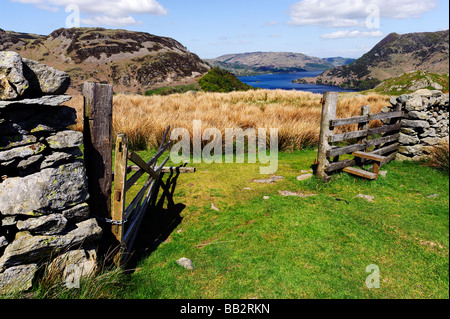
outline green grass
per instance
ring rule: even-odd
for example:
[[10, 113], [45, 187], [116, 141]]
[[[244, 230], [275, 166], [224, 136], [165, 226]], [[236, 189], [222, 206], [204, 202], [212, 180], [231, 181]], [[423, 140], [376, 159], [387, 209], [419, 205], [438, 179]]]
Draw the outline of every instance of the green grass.
[[[259, 298], [449, 298], [449, 176], [419, 163], [393, 162], [383, 167], [388, 176], [372, 182], [343, 173], [335, 175], [331, 182], [325, 184], [314, 177], [305, 181], [296, 181], [300, 171], [308, 169], [318, 154], [310, 149], [291, 153], [280, 153], [278, 175], [285, 176], [284, 180], [271, 184], [257, 184], [251, 180], [266, 178], [258, 173], [260, 164], [188, 164], [197, 167], [196, 174], [183, 174], [178, 178], [174, 201], [186, 205], [181, 213], [182, 221], [164, 242], [152, 253], [139, 261], [134, 272], [128, 276], [126, 293], [120, 297], [138, 299]], [[366, 266], [376, 264], [380, 267], [381, 289], [369, 289], [365, 286]], [[280, 196], [280, 189], [318, 195], [304, 198]], [[181, 256], [193, 259], [195, 270], [187, 270], [175, 263]], [[374, 203], [354, 197], [360, 193], [375, 196]], [[144, 159], [150, 158], [155, 151], [139, 152]], [[220, 211], [211, 210], [212, 202]]]

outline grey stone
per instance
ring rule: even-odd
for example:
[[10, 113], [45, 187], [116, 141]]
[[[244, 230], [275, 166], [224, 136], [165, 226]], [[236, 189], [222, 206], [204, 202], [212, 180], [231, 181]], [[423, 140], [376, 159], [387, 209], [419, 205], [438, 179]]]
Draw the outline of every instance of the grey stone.
[[71, 160], [76, 158], [82, 156], [82, 154], [81, 150], [77, 147], [78, 148], [68, 149], [63, 151], [55, 152], [45, 157], [45, 158], [40, 165], [41, 170], [42, 169], [57, 165], [59, 165], [70, 161]]
[[411, 158], [400, 153], [397, 153], [396, 156], [395, 160], [401, 162], [409, 160], [411, 160]]
[[420, 142], [419, 138], [418, 138], [415, 136], [406, 135], [402, 133], [400, 133], [399, 136], [399, 142], [403, 145], [408, 145], [415, 144]]
[[44, 144], [40, 143], [34, 143], [34, 144], [18, 147], [4, 151], [0, 151], [0, 162], [4, 162], [9, 161], [13, 159], [20, 158], [24, 158], [42, 153], [45, 149], [46, 147]]
[[412, 120], [402, 119], [401, 122], [403, 126], [414, 128], [429, 128], [430, 126], [430, 125], [427, 121], [421, 120]]
[[441, 140], [440, 138], [432, 137], [429, 137], [422, 139], [422, 142], [426, 143], [428, 145], [436, 145], [440, 144]]
[[399, 146], [398, 152], [405, 155], [410, 155], [414, 156], [421, 155], [423, 150], [423, 146], [422, 145], [418, 145], [406, 146], [400, 145], [402, 146]]
[[0, 151], [11, 149], [11, 148], [25, 145], [35, 143], [37, 142], [37, 138], [35, 136], [31, 135], [17, 135], [13, 136], [1, 136], [0, 139]]
[[418, 94], [423, 97], [431, 97], [432, 95], [432, 94], [431, 90], [427, 89], [420, 89], [416, 91], [413, 93]]
[[261, 179], [253, 180], [253, 182], [260, 183], [273, 183], [277, 181], [283, 180], [285, 178], [282, 176], [271, 176], [270, 178], [266, 179]]
[[85, 220], [89, 218], [90, 213], [89, 206], [87, 203], [83, 203], [81, 204], [80, 204], [65, 210], [60, 213], [69, 221], [72, 222], [80, 222]]
[[93, 218], [77, 224], [75, 229], [64, 235], [58, 236], [50, 235], [52, 236], [33, 236], [29, 233], [25, 232], [19, 233], [15, 240], [9, 245], [6, 248], [3, 255], [0, 259], [0, 271], [20, 264], [37, 262], [38, 261], [52, 253], [58, 252], [67, 247], [75, 247], [79, 245], [93, 242], [101, 238], [102, 230], [98, 225], [96, 220]]
[[13, 101], [0, 101], [0, 109], [11, 106], [29, 105], [42, 106], [58, 106], [70, 100], [72, 96], [64, 95], [47, 95], [49, 96], [44, 96], [37, 98], [32, 98], [24, 99]]
[[23, 63], [20, 55], [14, 52], [10, 51], [4, 51], [0, 53], [0, 76], [2, 76], [0, 79], [0, 100], [8, 100], [15, 99], [23, 95], [25, 91], [29, 86], [28, 82], [24, 76], [23, 71]]
[[304, 194], [300, 192], [284, 191], [279, 191], [279, 194], [286, 197], [291, 196], [304, 198], [312, 196], [316, 196], [318, 194]]
[[426, 113], [417, 111], [412, 111], [408, 112], [408, 118], [412, 119], [427, 120], [429, 117]]
[[65, 93], [70, 84], [70, 78], [68, 74], [38, 62], [23, 58], [22, 57], [24, 75], [27, 79], [30, 85], [26, 93], [33, 96], [41, 96], [42, 94], [61, 95]]
[[95, 249], [84, 249], [70, 250], [57, 256], [47, 267], [50, 272], [58, 273], [62, 275], [62, 278], [65, 282], [67, 288], [79, 288], [79, 285], [81, 278], [91, 275], [93, 275], [97, 267], [97, 254]]
[[34, 235], [51, 235], [58, 234], [62, 233], [65, 228], [67, 224], [67, 219], [63, 215], [59, 214], [53, 214], [49, 215], [36, 218], [30, 218], [26, 220], [17, 222], [17, 228], [22, 231], [28, 231]]
[[406, 94], [402, 94], [404, 95], [399, 95], [401, 96], [397, 97], [397, 102], [398, 102], [402, 104], [406, 103], [410, 98], [410, 95]]
[[402, 127], [401, 129], [401, 133], [409, 135], [417, 135], [417, 132], [413, 129], [412, 128], [408, 128]]
[[422, 97], [418, 94], [412, 94], [410, 98], [406, 103], [405, 106], [406, 110], [410, 111], [413, 110], [419, 110], [423, 108], [423, 104]]
[[4, 226], [2, 227], [8, 226], [12, 226], [16, 225], [17, 221], [16, 220], [16, 216], [4, 216], [1, 221], [0, 226]]
[[185, 269], [192, 270], [194, 269], [194, 266], [192, 260], [184, 257], [176, 261], [178, 265], [179, 265], [185, 268]]
[[375, 196], [368, 195], [359, 194], [353, 198], [362, 198], [369, 202], [373, 202], [375, 198], [373, 197]]
[[16, 293], [27, 290], [32, 287], [32, 281], [38, 268], [37, 264], [32, 264], [28, 265], [21, 265], [9, 268], [0, 274], [0, 295], [4, 295]]
[[78, 160], [72, 163], [53, 168], [47, 168], [37, 173], [22, 177], [9, 178], [0, 184], [0, 213], [3, 215], [29, 215], [34, 216], [56, 210], [63, 210], [73, 206], [73, 205], [85, 202], [89, 198], [87, 187], [87, 179], [83, 162]]
[[309, 179], [313, 177], [313, 174], [309, 173], [310, 174], [304, 174], [297, 176], [297, 180], [299, 181], [303, 181]]
[[70, 130], [61, 131], [56, 133], [56, 134], [46, 138], [46, 141], [50, 147], [50, 148], [55, 149], [60, 149], [77, 147], [83, 144], [83, 133], [76, 131]]
[[44, 158], [45, 157], [41, 154], [33, 156], [32, 156], [28, 158], [21, 160], [16, 164], [15, 164], [17, 169], [21, 170], [25, 170], [37, 163], [41, 162]]
[[7, 246], [9, 243], [6, 238], [7, 237], [1, 236], [0, 237], [0, 248]]

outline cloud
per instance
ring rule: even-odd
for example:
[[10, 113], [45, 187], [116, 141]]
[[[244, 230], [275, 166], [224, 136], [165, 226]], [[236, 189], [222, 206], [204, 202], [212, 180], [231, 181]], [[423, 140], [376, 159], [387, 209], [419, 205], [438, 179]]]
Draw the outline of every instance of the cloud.
[[418, 18], [424, 13], [432, 10], [437, 7], [437, 0], [374, 0], [370, 1], [358, 0], [303, 0], [294, 4], [290, 8], [290, 24], [300, 26], [313, 25], [333, 28], [348, 27], [364, 26], [366, 20], [376, 9], [379, 13], [379, 17], [391, 19]]
[[338, 31], [326, 34], [321, 35], [321, 38], [325, 39], [329, 39], [350, 38], [366, 38], [377, 37], [381, 37], [385, 34], [378, 30], [374, 31], [370, 31], [348, 30], [340, 30], [342, 31]]
[[80, 19], [84, 24], [93, 25], [100, 25], [121, 26], [139, 24], [132, 15], [139, 14], [148, 14], [160, 16], [169, 13], [157, 0], [77, 0], [78, 1], [70, 0], [12, 0], [13, 2], [17, 2], [35, 5], [40, 8], [51, 9], [55, 10], [61, 7], [65, 7], [68, 5], [76, 5], [79, 9], [81, 14], [86, 15], [86, 18]]

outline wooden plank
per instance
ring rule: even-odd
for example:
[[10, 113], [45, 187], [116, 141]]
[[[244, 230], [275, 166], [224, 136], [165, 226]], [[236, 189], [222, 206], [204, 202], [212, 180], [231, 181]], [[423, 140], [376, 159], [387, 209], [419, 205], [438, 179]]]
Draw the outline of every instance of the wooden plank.
[[365, 122], [369, 121], [369, 117], [366, 115], [364, 116], [360, 116], [348, 118], [339, 119], [331, 120], [330, 122], [330, 126], [335, 127], [344, 125], [348, 125], [353, 124]]
[[356, 151], [358, 152], [353, 152], [352, 155], [356, 157], [359, 157], [371, 160], [380, 162], [386, 159], [385, 158], [384, 156], [383, 156], [371, 153]]
[[100, 217], [107, 218], [111, 218], [111, 198], [112, 176], [112, 120], [113, 98], [113, 86], [87, 82], [89, 83], [84, 83], [82, 92], [84, 97], [84, 112], [83, 116], [84, 126], [84, 158], [87, 176], [88, 176], [88, 186], [90, 197], [89, 202], [90, 210]]
[[388, 145], [381, 148], [375, 150], [370, 153], [372, 153], [380, 155], [385, 155], [383, 154], [389, 153], [395, 151], [397, 151], [400, 144], [398, 143], [393, 143], [395, 144]]
[[372, 140], [368, 140], [366, 143], [367, 147], [374, 146], [390, 142], [397, 142], [399, 138], [399, 134], [398, 133], [396, 134]]
[[133, 152], [131, 152], [128, 154], [128, 158], [142, 169], [151, 176], [156, 179], [159, 179], [159, 174], [156, 173], [140, 156]]
[[397, 124], [388, 125], [384, 125], [380, 127], [374, 128], [368, 130], [368, 135], [372, 135], [385, 133], [394, 131], [398, 131], [400, 130], [402, 126], [401, 123], [395, 123]]
[[395, 112], [377, 113], [362, 116], [358, 116], [349, 118], [338, 119], [332, 120], [330, 121], [330, 125], [334, 127], [345, 125], [355, 124], [360, 123], [376, 120], [395, 118], [402, 117], [404, 116], [404, 112], [400, 111], [393, 111]]
[[377, 175], [371, 172], [370, 172], [360, 169], [352, 167], [347, 167], [343, 169], [343, 171], [351, 174], [366, 178], [372, 180], [377, 179]]
[[338, 98], [338, 92], [324, 92], [323, 96], [323, 100], [321, 121], [319, 141], [318, 154], [318, 159], [317, 176], [325, 180], [329, 178], [325, 171], [326, 167], [329, 165], [329, 161], [327, 157], [327, 152], [332, 148], [328, 141], [330, 136], [333, 134], [333, 127], [330, 128], [330, 121], [334, 119], [336, 115], [336, 110]]
[[[126, 197], [125, 186], [127, 171], [128, 140], [126, 134], [118, 134], [116, 142], [115, 161], [115, 172], [113, 204], [112, 220], [119, 222], [123, 222], [123, 214], [125, 210], [125, 205]], [[123, 224], [112, 224], [111, 229], [113, 234], [116, 238], [119, 243], [122, 243], [123, 235]], [[116, 260], [120, 256], [116, 256]]]
[[354, 159], [346, 159], [348, 160], [344, 160], [337, 162], [330, 163], [330, 165], [326, 168], [326, 172], [329, 173], [334, 172], [332, 171], [340, 170], [346, 167], [356, 165], [356, 160]]
[[353, 144], [348, 146], [342, 147], [337, 147], [332, 149], [327, 152], [327, 156], [330, 157], [338, 156], [339, 155], [352, 153], [352, 152], [364, 150], [366, 147], [366, 145], [364, 144]]
[[372, 120], [382, 120], [386, 119], [402, 117], [404, 116], [404, 112], [402, 111], [392, 111], [394, 112], [377, 113], [369, 115], [369, 119]]
[[342, 141], [351, 139], [355, 138], [364, 137], [368, 135], [368, 131], [366, 130], [362, 131], [358, 131], [348, 132], [340, 134], [337, 134], [329, 137], [329, 141], [330, 143]]

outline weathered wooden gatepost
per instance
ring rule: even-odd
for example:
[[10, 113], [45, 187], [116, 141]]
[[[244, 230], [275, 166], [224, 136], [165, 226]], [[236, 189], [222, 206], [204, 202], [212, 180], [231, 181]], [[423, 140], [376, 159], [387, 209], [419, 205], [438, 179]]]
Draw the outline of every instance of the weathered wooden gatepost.
[[[108, 85], [88, 82], [83, 85], [84, 107], [84, 153], [85, 163], [88, 179], [88, 187], [90, 196], [89, 203], [91, 212], [101, 221], [105, 221], [110, 220], [112, 215], [111, 210], [112, 166], [112, 122], [113, 100], [113, 85]], [[109, 249], [108, 245], [111, 243], [111, 223], [100, 223], [103, 229], [105, 249]]]
[[329, 149], [331, 149], [331, 146], [329, 142], [329, 137], [333, 134], [333, 129], [330, 125], [330, 120], [335, 120], [338, 97], [338, 92], [324, 92], [323, 96], [322, 105], [322, 113], [320, 131], [319, 145], [318, 150], [318, 157], [317, 176], [325, 181], [326, 181], [330, 178], [325, 171], [325, 170], [329, 163], [329, 159], [328, 159], [326, 154]]

